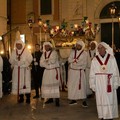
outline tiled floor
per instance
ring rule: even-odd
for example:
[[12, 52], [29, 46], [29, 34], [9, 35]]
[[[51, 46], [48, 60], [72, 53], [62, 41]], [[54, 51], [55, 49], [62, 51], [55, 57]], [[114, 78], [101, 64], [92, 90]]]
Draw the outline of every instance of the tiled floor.
[[[0, 101], [0, 120], [98, 120], [97, 115], [96, 107], [95, 102], [95, 98], [92, 98], [88, 99], [88, 103], [89, 107], [87, 108], [83, 108], [81, 105], [81, 101], [76, 102], [79, 104], [71, 106], [68, 104], [69, 102], [67, 98], [67, 92], [61, 92], [60, 107], [56, 107], [54, 103], [47, 105], [43, 108], [43, 102], [41, 99], [37, 99], [37, 100], [31, 98], [31, 104], [29, 105], [25, 103], [21, 104], [17, 104], [17, 97], [12, 95], [8, 95], [3, 97]], [[120, 105], [119, 107], [119, 116], [120, 114]], [[32, 97], [34, 93], [34, 91], [33, 90], [32, 93]], [[120, 120], [120, 118], [118, 119], [115, 120]]]

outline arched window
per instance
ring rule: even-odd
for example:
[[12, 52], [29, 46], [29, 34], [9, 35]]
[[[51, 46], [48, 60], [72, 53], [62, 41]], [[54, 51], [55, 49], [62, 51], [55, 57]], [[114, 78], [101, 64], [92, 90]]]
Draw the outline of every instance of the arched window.
[[[114, 16], [113, 17], [110, 13], [110, 9], [113, 3], [113, 2], [110, 3], [105, 6], [102, 10], [99, 17], [101, 18], [99, 19], [109, 19], [108, 22], [102, 22], [101, 25], [101, 41], [103, 41], [107, 43], [111, 46], [112, 46], [112, 43], [113, 39], [114, 39], [114, 45], [116, 49], [120, 49], [120, 25], [119, 27], [120, 23], [119, 24], [117, 20], [116, 20], [118, 16], [118, 12], [120, 12], [120, 1], [117, 1], [115, 2], [114, 3], [116, 7], [116, 11]], [[112, 22], [114, 26], [114, 30], [113, 31], [115, 32], [112, 32], [113, 27], [112, 26]], [[112, 39], [112, 36], [114, 36], [114, 38]]]
[[102, 10], [100, 14], [100, 19], [104, 19], [111, 18], [110, 11], [110, 9], [113, 3], [115, 4], [116, 8], [115, 16], [113, 17], [117, 17], [118, 13], [120, 9], [120, 1], [115, 1], [117, 2], [112, 2], [106, 5]]

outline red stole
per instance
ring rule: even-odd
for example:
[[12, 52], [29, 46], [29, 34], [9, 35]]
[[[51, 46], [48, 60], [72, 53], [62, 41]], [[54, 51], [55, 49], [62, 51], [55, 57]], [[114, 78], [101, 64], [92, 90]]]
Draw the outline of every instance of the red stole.
[[[51, 50], [48, 55], [48, 57], [46, 51], [45, 53], [45, 59], [48, 59], [50, 56], [52, 52]], [[55, 68], [56, 72], [56, 80], [58, 80], [58, 70], [59, 69]]]
[[[107, 92], [111, 92], [112, 90], [110, 82], [110, 78], [112, 77], [112, 74], [108, 74], [107, 79], [108, 77], [107, 88]], [[105, 65], [106, 66], [110, 57], [110, 55], [109, 53], [104, 63], [102, 63], [102, 62], [98, 56], [96, 56], [97, 59], [101, 66]], [[104, 66], [103, 69], [105, 69]]]
[[94, 55], [92, 58], [91, 51], [89, 49], [89, 54], [92, 61], [93, 58], [94, 57], [95, 57], [96, 54], [94, 52]]
[[[74, 62], [78, 63], [77, 62], [76, 60], [80, 57], [84, 50], [81, 51], [77, 57], [76, 53], [77, 55], [77, 50], [75, 50], [74, 58]], [[81, 68], [80, 70], [80, 74], [79, 87], [79, 91], [81, 88]]]
[[48, 59], [50, 56], [52, 52], [51, 50], [48, 55], [48, 57], [46, 51], [45, 53], [45, 59]]
[[16, 48], [16, 54], [19, 62], [20, 60], [20, 58], [23, 53], [25, 49], [25, 46], [20, 54], [18, 54], [18, 50]]
[[[18, 84], [17, 97], [17, 101], [19, 101], [19, 90], [20, 78], [20, 66], [18, 66]], [[25, 46], [20, 54], [18, 54], [18, 50], [16, 48], [16, 53], [18, 61], [20, 61], [20, 58], [23, 53], [25, 49]], [[26, 86], [24, 84], [23, 89], [26, 89]], [[24, 82], [25, 84], [25, 81]]]
[[78, 63], [77, 62], [76, 60], [80, 57], [80, 56], [83, 52], [85, 50], [82, 50], [78, 56], [76, 56], [77, 52], [77, 50], [75, 50], [74, 58], [74, 62]]
[[109, 53], [104, 63], [102, 63], [102, 62], [98, 56], [98, 54], [96, 57], [98, 61], [100, 64], [101, 65], [107, 65], [110, 55]]

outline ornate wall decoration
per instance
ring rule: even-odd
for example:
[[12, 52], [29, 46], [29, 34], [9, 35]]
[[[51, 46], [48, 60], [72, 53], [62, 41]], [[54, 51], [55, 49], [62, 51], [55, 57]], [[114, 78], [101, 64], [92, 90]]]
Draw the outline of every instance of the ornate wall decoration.
[[71, 0], [70, 4], [71, 3], [70, 7], [71, 6], [70, 12], [71, 16], [71, 19], [81, 19], [83, 16], [83, 0]]

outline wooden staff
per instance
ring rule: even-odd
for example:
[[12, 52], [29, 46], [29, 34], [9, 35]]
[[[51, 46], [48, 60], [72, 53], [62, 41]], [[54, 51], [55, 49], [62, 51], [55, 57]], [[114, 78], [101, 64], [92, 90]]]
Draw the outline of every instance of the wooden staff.
[[18, 89], [17, 93], [18, 91], [17, 96], [17, 102], [19, 102], [19, 89], [20, 77], [20, 66], [18, 66]]
[[26, 66], [24, 69], [24, 84], [23, 89], [26, 89]]

